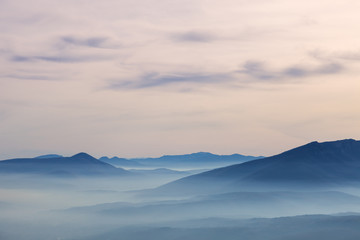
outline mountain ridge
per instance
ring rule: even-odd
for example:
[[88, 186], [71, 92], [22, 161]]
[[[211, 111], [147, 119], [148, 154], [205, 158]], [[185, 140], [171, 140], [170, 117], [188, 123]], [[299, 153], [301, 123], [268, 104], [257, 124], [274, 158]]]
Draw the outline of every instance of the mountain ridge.
[[248, 156], [235, 153], [230, 155], [219, 155], [207, 152], [198, 152], [196, 153], [187, 154], [179, 155], [164, 155], [160, 157], [138, 158], [124, 158], [114, 157], [110, 158], [106, 156], [99, 158], [99, 160], [113, 165], [121, 167], [142, 168], [189, 168], [198, 168], [205, 169], [203, 168], [211, 169], [215, 168], [244, 162], [260, 158], [263, 156]]
[[90, 175], [88, 176], [102, 176], [129, 175], [133, 174], [121, 168], [117, 168], [111, 165], [98, 160], [92, 156], [83, 152], [79, 153], [69, 157], [60, 157], [38, 158], [19, 158], [4, 160], [0, 161], [0, 173], [7, 173], [11, 174], [15, 173], [22, 174], [31, 174], [63, 177], [82, 176]]
[[[270, 157], [263, 158], [212, 170], [180, 179], [162, 186], [158, 188], [166, 191], [172, 188], [185, 192], [187, 187], [195, 191], [200, 191], [206, 188], [213, 189], [231, 185], [234, 188], [253, 184], [266, 186], [280, 184], [287, 184], [300, 185], [304, 184], [309, 186], [339, 184], [353, 181], [360, 182], [360, 142], [353, 139], [340, 140], [320, 143], [315, 141]], [[210, 188], [207, 183], [213, 184]]]

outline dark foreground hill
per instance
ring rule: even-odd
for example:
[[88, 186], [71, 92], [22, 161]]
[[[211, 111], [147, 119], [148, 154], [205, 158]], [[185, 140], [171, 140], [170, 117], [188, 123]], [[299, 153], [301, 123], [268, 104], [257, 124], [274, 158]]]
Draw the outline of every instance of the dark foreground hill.
[[338, 186], [360, 183], [360, 141], [350, 139], [323, 143], [313, 142], [271, 157], [264, 158], [213, 170], [181, 179], [158, 188], [157, 192], [177, 193], [192, 192], [202, 193], [201, 192], [244, 190], [255, 187], [265, 188], [290, 187], [305, 187]]
[[133, 174], [123, 169], [117, 168], [111, 165], [98, 160], [95, 158], [85, 153], [80, 153], [70, 157], [58, 157], [54, 156], [33, 158], [20, 158], [0, 161], [0, 174], [30, 174], [50, 176], [68, 177], [75, 176], [115, 176], [130, 175]]

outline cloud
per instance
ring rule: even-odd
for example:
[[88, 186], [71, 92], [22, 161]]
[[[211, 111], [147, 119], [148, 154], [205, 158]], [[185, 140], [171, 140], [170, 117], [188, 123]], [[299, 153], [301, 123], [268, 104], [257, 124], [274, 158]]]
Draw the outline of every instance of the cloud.
[[43, 61], [47, 62], [66, 63], [89, 62], [104, 61], [113, 59], [113, 58], [109, 56], [99, 55], [48, 55], [28, 56], [18, 55], [14, 55], [10, 57], [10, 60], [14, 62], [26, 62]]
[[63, 43], [65, 43], [73, 45], [84, 46], [97, 48], [101, 48], [107, 40], [107, 38], [103, 37], [98, 37], [82, 38], [78, 38], [71, 36], [65, 36], [60, 38]]
[[10, 57], [10, 60], [14, 62], [30, 62], [34, 60], [34, 59], [30, 57], [17, 55], [14, 55]]
[[334, 57], [338, 59], [352, 61], [360, 61], [360, 51], [348, 51], [346, 52], [341, 52], [333, 53], [333, 57], [332, 55], [333, 59]]
[[95, 48], [114, 49], [118, 48], [122, 45], [108, 37], [99, 36], [91, 37], [81, 37], [68, 35], [66, 36], [59, 37], [55, 45], [56, 48], [61, 49], [67, 48], [70, 47], [82, 47]]
[[286, 69], [282, 72], [282, 74], [293, 77], [305, 77], [315, 75], [322, 75], [335, 74], [339, 73], [344, 69], [343, 65], [342, 65], [338, 63], [327, 63], [314, 67], [306, 67], [296, 66], [290, 67]]
[[344, 70], [344, 66], [342, 64], [333, 62], [329, 63], [324, 63], [314, 66], [305, 66], [295, 65], [283, 68], [279, 70], [275, 70], [267, 68], [263, 62], [253, 61], [249, 61], [242, 65], [242, 69], [238, 72], [242, 74], [246, 75], [258, 80], [271, 80], [275, 81], [287, 79], [292, 78], [303, 78], [312, 76], [321, 75], [337, 74]]
[[16, 79], [31, 80], [49, 80], [49, 81], [53, 80], [57, 80], [59, 78], [49, 77], [51, 76], [37, 75], [22, 75], [13, 74], [9, 75], [5, 75], [0, 77], [3, 78], [12, 78]]
[[[82, 38], [71, 36], [65, 36], [56, 39], [55, 43], [51, 40], [51, 44], [37, 49], [38, 54], [33, 54], [29, 55], [25, 54], [18, 54], [10, 48], [2, 51], [4, 56], [8, 56], [6, 58], [13, 62], [33, 62], [40, 61], [62, 63], [94, 62], [100, 61], [113, 60], [114, 56], [113, 52], [105, 51], [107, 52], [102, 52], [96, 49], [111, 48], [119, 47], [115, 43], [111, 43], [108, 38], [102, 37], [96, 37]], [[90, 49], [78, 49], [73, 47], [85, 47]], [[46, 52], [51, 52], [51, 54], [46, 54]]]
[[309, 55], [314, 58], [319, 60], [328, 61], [332, 61], [336, 60], [340, 61], [344, 60], [351, 61], [360, 61], [360, 52], [359, 50], [351, 51], [337, 51], [333, 52], [320, 50], [316, 50], [309, 52]]
[[174, 34], [170, 37], [174, 40], [180, 42], [211, 42], [217, 39], [216, 38], [213, 34], [207, 32], [193, 31], [189, 31], [187, 32], [186, 32]]
[[247, 61], [242, 65], [241, 69], [242, 70], [216, 73], [187, 73], [163, 74], [155, 72], [143, 74], [142, 76], [137, 79], [129, 80], [111, 80], [107, 88], [110, 89], [142, 89], [169, 86], [181, 86], [185, 83], [189, 89], [194, 86], [213, 84], [221, 84], [227, 86], [241, 86], [243, 87], [252, 83], [263, 82], [279, 83], [296, 78], [304, 78], [318, 75], [339, 74], [344, 68], [341, 64], [335, 63], [328, 63], [315, 66], [299, 66], [295, 65], [278, 70], [268, 68], [264, 62], [254, 61]]
[[140, 77], [140, 79], [132, 81], [114, 81], [107, 87], [110, 89], [120, 89], [124, 88], [133, 89], [137, 89], [157, 87], [168, 85], [178, 84], [182, 83], [199, 84], [211, 84], [229, 81], [232, 77], [231, 74], [216, 74], [194, 73], [172, 74], [147, 73]]
[[276, 78], [277, 77], [276, 73], [273, 72], [266, 69], [263, 62], [255, 61], [248, 61], [244, 63], [241, 70], [237, 72], [242, 73], [249, 76], [254, 77], [254, 78], [263, 80]]

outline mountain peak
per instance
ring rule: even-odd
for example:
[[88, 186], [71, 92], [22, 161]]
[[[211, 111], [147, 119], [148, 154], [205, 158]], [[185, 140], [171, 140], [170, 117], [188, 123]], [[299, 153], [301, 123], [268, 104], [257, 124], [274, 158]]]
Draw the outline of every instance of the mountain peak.
[[289, 155], [293, 158], [296, 157], [294, 156], [299, 157], [301, 154], [303, 157], [307, 154], [310, 154], [316, 156], [313, 154], [322, 154], [326, 153], [328, 154], [331, 152], [336, 155], [340, 154], [339, 151], [341, 152], [346, 151], [354, 151], [354, 150], [359, 148], [360, 141], [357, 141], [353, 139], [346, 139], [342, 140], [321, 142], [314, 141], [309, 143], [287, 151], [281, 154], [273, 156], [274, 157]]
[[35, 157], [35, 158], [40, 159], [56, 158], [62, 158], [63, 156], [62, 155], [54, 154], [45, 154], [47, 155], [43, 155]]
[[189, 155], [203, 156], [210, 156], [214, 155], [214, 154], [207, 152], [195, 152], [197, 153], [193, 153]]
[[95, 158], [88, 154], [84, 152], [80, 152], [80, 153], [74, 155], [70, 158], [83, 159], [91, 159], [91, 160], [95, 159]]
[[351, 139], [346, 139], [331, 141], [322, 142], [314, 141], [307, 144], [304, 146], [309, 145], [315, 145], [319, 144], [324, 145], [328, 144], [340, 146], [342, 145], [351, 144], [358, 142], [357, 140], [353, 139], [349, 138]]
[[345, 140], [341, 140], [330, 142], [324, 142], [327, 143], [332, 143], [339, 146], [348, 145], [353, 145], [360, 141], [358, 141], [354, 139], [343, 139]]

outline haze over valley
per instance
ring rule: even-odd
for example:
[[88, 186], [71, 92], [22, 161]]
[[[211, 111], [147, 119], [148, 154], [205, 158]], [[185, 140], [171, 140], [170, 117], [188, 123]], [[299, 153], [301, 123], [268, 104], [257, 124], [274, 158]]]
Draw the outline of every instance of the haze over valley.
[[[270, 157], [257, 158], [248, 156], [245, 161], [241, 155], [221, 156], [207, 153], [191, 154], [179, 156], [168, 156], [158, 159], [150, 158], [146, 160], [111, 158], [121, 162], [131, 161], [138, 163], [138, 168], [126, 169], [106, 163], [110, 158], [95, 158], [86, 153], [80, 153], [69, 157], [53, 154], [32, 158], [12, 159], [0, 161], [0, 209], [2, 213], [0, 220], [0, 235], [2, 240], [12, 240], [33, 239], [39, 240], [62, 239], [66, 240], [105, 239], [176, 239], [181, 238], [194, 239], [233, 239], [237, 237], [244, 239], [261, 239], [267, 235], [271, 239], [299, 239], [303, 237], [310, 239], [338, 239], [342, 236], [346, 239], [356, 239], [360, 234], [356, 227], [360, 222], [360, 141], [348, 139], [330, 142], [313, 142]], [[219, 168], [207, 170], [191, 167], [200, 166], [202, 161], [223, 166]], [[164, 167], [180, 165], [189, 170], [183, 171]], [[229, 157], [233, 164], [229, 165]]]

